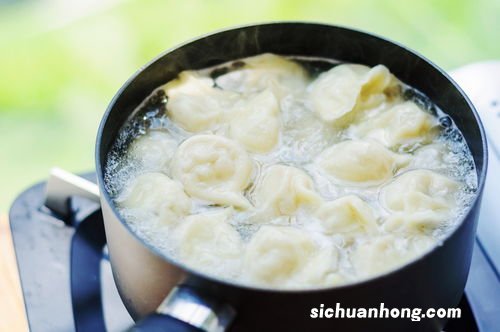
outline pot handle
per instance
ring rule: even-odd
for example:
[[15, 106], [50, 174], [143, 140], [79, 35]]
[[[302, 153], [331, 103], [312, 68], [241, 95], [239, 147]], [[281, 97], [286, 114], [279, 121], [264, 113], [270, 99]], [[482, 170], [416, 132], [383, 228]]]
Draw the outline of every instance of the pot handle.
[[131, 327], [128, 331], [139, 332], [164, 332], [169, 331], [192, 332], [223, 332], [229, 327], [235, 316], [235, 312], [233, 308], [227, 304], [220, 302], [196, 289], [186, 285], [181, 285], [174, 288], [154, 313], [137, 322], [135, 326]]
[[94, 183], [76, 175], [59, 168], [53, 168], [51, 170], [49, 178], [46, 185], [45, 194], [45, 200], [44, 205], [61, 216], [66, 218], [70, 213], [68, 202], [71, 196], [81, 196], [96, 202], [99, 203], [100, 199], [98, 186]]
[[128, 330], [130, 332], [162, 332], [166, 331], [185, 332], [203, 332], [205, 331], [168, 315], [156, 314], [151, 314], [139, 322], [133, 327]]

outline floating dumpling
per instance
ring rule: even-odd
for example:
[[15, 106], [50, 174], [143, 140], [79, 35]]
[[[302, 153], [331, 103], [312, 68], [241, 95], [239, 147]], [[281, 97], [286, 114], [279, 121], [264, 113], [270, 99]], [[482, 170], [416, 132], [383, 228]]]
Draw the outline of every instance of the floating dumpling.
[[242, 66], [215, 79], [216, 85], [225, 90], [243, 93], [255, 93], [270, 89], [279, 99], [292, 92], [299, 90], [304, 89], [308, 81], [308, 75], [304, 68], [296, 62], [277, 55], [267, 53], [256, 56], [247, 58], [242, 62], [238, 62]]
[[225, 111], [233, 106], [236, 95], [230, 92], [215, 88], [213, 80], [207, 77], [203, 77], [192, 71], [184, 71], [179, 74], [178, 78], [166, 84], [163, 88], [167, 96], [167, 115], [177, 124], [184, 129], [191, 132], [200, 132], [214, 129], [224, 118]]
[[144, 169], [154, 171], [164, 171], [168, 169], [173, 156], [177, 147], [177, 144], [167, 132], [155, 130], [152, 130], [134, 141], [129, 148], [129, 152], [132, 157], [140, 162]]
[[194, 267], [234, 273], [239, 267], [238, 260], [243, 251], [243, 245], [239, 233], [229, 224], [228, 220], [232, 210], [228, 208], [221, 211], [201, 213], [189, 216], [184, 219], [175, 233], [175, 240], [178, 244], [178, 255], [181, 260]]
[[384, 229], [393, 232], [399, 232], [414, 233], [431, 231], [441, 226], [449, 219], [457, 204], [456, 199], [456, 193], [459, 188], [458, 183], [442, 175], [429, 170], [420, 169], [409, 171], [399, 176], [391, 183], [385, 186], [382, 190], [380, 196], [382, 204], [394, 214], [388, 216], [384, 224]]
[[294, 281], [297, 287], [302, 287], [305, 285], [325, 285], [332, 286], [341, 284], [345, 282], [344, 276], [339, 273], [339, 254], [337, 249], [332, 245], [328, 245], [317, 249], [317, 251], [310, 259], [301, 273], [297, 275]]
[[320, 75], [309, 87], [309, 96], [312, 107], [319, 117], [326, 122], [342, 125], [353, 120], [355, 108], [362, 109], [378, 104], [385, 100], [384, 90], [393, 82], [393, 77], [385, 66], [381, 65], [371, 68], [361, 65], [342, 64], [334, 67], [327, 72]]
[[342, 118], [353, 110], [361, 90], [361, 82], [357, 74], [347, 65], [338, 65], [327, 72], [320, 75], [310, 86], [310, 98], [312, 107], [321, 119], [327, 122], [332, 123]]
[[387, 272], [414, 259], [432, 247], [436, 243], [427, 237], [421, 237], [414, 239], [407, 240], [396, 237], [392, 235], [387, 235], [382, 237], [372, 239], [358, 245], [351, 255], [351, 261], [359, 277], [367, 277]]
[[316, 244], [312, 238], [304, 231], [289, 227], [275, 226], [262, 226], [253, 236], [248, 245], [244, 259], [244, 273], [252, 282], [280, 287], [282, 287], [301, 274], [307, 266], [310, 259], [316, 254], [318, 249]]
[[273, 216], [289, 216], [295, 214], [298, 209], [302, 206], [315, 206], [321, 202], [320, 196], [316, 193], [312, 179], [306, 173], [299, 169], [294, 167], [282, 165], [273, 165], [266, 170], [261, 181], [257, 186], [255, 194], [256, 203], [256, 207]]
[[244, 146], [248, 151], [256, 153], [264, 153], [270, 151], [277, 144], [279, 137], [279, 105], [278, 101], [272, 92], [268, 91], [264, 91], [246, 100], [244, 100], [236, 105], [235, 113], [230, 119], [230, 136]]
[[391, 178], [398, 169], [409, 162], [409, 157], [397, 154], [389, 150], [383, 146], [375, 142], [356, 140], [350, 140], [336, 144], [322, 152], [316, 160], [316, 164], [325, 174], [339, 182], [343, 183], [366, 186], [379, 184]]
[[407, 212], [397, 212], [392, 214], [387, 217], [383, 224], [384, 230], [393, 233], [398, 233], [415, 234], [431, 232], [437, 228], [442, 226], [448, 219], [448, 214], [434, 211], [430, 209], [428, 210], [423, 210], [409, 213]]
[[420, 143], [428, 143], [435, 137], [437, 132], [435, 129], [438, 123], [436, 118], [427, 112], [423, 110], [413, 102], [407, 101], [382, 112], [376, 116], [353, 126], [349, 130], [350, 136], [360, 138], [368, 138], [376, 140], [388, 147], [392, 147]]
[[348, 195], [322, 205], [315, 213], [316, 218], [320, 220], [323, 231], [327, 234], [351, 234], [363, 232], [366, 233], [374, 233], [377, 229], [377, 224], [373, 209], [370, 205], [355, 195]]
[[456, 205], [456, 194], [460, 187], [457, 182], [445, 176], [429, 170], [420, 169], [408, 171], [395, 178], [394, 181], [383, 187], [380, 194], [381, 203], [389, 210], [393, 212], [398, 212], [413, 213], [421, 211], [432, 211], [448, 215]]
[[248, 186], [252, 172], [252, 162], [247, 153], [238, 143], [224, 137], [215, 135], [197, 135], [186, 140], [178, 148], [172, 164], [172, 175], [183, 184], [186, 192], [191, 196], [220, 205], [233, 206], [240, 208], [247, 208], [251, 205], [241, 192]]
[[169, 224], [176, 222], [182, 217], [190, 213], [191, 209], [191, 200], [185, 193], [181, 184], [171, 179], [167, 176], [161, 173], [145, 173], [137, 177], [128, 184], [118, 199], [119, 206], [129, 209], [137, 209], [147, 214], [152, 214], [160, 221]]
[[362, 87], [355, 108], [363, 110], [376, 107], [387, 100], [387, 94], [391, 88], [398, 86], [398, 81], [389, 71], [384, 65], [378, 65], [372, 68], [361, 65], [350, 65], [353, 70], [356, 71], [361, 78], [362, 82]]

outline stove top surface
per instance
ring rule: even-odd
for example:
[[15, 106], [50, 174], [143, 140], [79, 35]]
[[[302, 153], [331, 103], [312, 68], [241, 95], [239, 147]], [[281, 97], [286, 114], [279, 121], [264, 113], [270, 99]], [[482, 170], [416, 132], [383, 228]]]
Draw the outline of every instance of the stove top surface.
[[[30, 330], [34, 332], [51, 331], [121, 331], [134, 324], [121, 301], [114, 283], [108, 258], [102, 218], [98, 204], [76, 196], [68, 202], [71, 212], [69, 218], [61, 218], [43, 206], [45, 183], [39, 183], [22, 193], [13, 204], [10, 213], [10, 222]], [[464, 67], [451, 74], [468, 93], [481, 114], [489, 141], [489, 167], [478, 228], [478, 236], [475, 244], [470, 272], [464, 297], [461, 302], [462, 318], [450, 320], [444, 331], [495, 331], [500, 325], [500, 229], [498, 199], [497, 193], [500, 186], [500, 121], [500, 61]], [[83, 176], [95, 182], [95, 174], [89, 173]], [[491, 80], [478, 80], [478, 77], [489, 77]], [[489, 88], [481, 89], [480, 85], [487, 83]]]
[[[43, 206], [45, 183], [40, 183], [23, 192], [12, 206], [10, 213], [10, 222], [29, 325], [31, 331], [122, 331], [134, 323], [121, 301], [113, 279], [106, 249], [106, 242], [101, 211], [96, 203], [77, 197], [71, 199], [69, 203], [71, 212], [69, 218], [62, 219]], [[83, 176], [95, 182], [95, 174], [90, 173]]]

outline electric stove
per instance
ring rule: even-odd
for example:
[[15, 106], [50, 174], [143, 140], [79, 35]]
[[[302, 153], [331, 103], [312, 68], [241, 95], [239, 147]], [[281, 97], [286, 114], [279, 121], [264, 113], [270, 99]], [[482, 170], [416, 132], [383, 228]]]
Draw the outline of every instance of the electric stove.
[[[97, 203], [78, 196], [72, 197], [68, 202], [68, 214], [63, 217], [44, 207], [46, 182], [41, 182], [24, 191], [15, 201], [10, 210], [10, 223], [30, 330], [34, 332], [57, 331], [123, 331], [134, 323], [121, 301], [114, 283], [108, 258], [102, 216]], [[449, 332], [458, 331], [497, 331], [500, 325], [500, 219], [500, 206], [497, 194], [500, 189], [500, 61], [467, 66], [456, 71], [452, 74], [470, 96], [480, 113], [486, 128], [489, 144], [489, 167], [470, 272], [464, 295], [459, 305], [462, 310], [462, 318], [450, 320], [444, 330]], [[83, 174], [86, 179], [95, 182], [95, 173]], [[484, 87], [487, 81], [488, 88]]]

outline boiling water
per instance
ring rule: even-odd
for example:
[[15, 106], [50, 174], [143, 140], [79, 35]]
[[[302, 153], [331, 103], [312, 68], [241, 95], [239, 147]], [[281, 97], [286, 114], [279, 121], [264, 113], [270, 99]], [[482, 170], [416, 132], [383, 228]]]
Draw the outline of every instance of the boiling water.
[[[356, 194], [376, 209], [379, 224], [389, 213], [379, 204], [379, 190], [384, 185], [369, 187], [344, 186], [333, 183], [312, 164], [312, 160], [327, 147], [350, 138], [349, 130], [334, 130], [310, 111], [305, 92], [291, 94], [283, 98], [280, 103], [282, 124], [278, 146], [267, 154], [250, 154], [254, 164], [252, 182], [244, 193], [250, 202], [255, 202], [255, 188], [267, 168], [274, 164], [286, 164], [303, 170], [314, 179], [315, 189], [328, 201], [349, 194]], [[169, 257], [176, 259], [177, 252], [172, 240], [173, 226], [160, 222], [146, 211], [120, 207], [120, 195], [133, 178], [147, 171], [159, 171], [148, 169], [138, 160], [130, 156], [127, 152], [131, 142], [153, 130], [164, 130], [178, 145], [195, 134], [183, 130], [166, 116], [167, 98], [162, 89], [157, 89], [138, 107], [121, 130], [109, 153], [105, 169], [105, 187], [115, 201], [124, 219], [138, 235]], [[437, 245], [454, 229], [468, 209], [475, 195], [477, 184], [476, 171], [472, 157], [464, 138], [449, 116], [422, 94], [401, 83], [401, 93], [387, 103], [411, 100], [439, 119], [439, 134], [431, 143], [444, 151], [442, 158], [437, 160], [435, 152], [429, 147], [417, 145], [401, 146], [395, 152], [408, 154], [415, 157], [408, 167], [399, 170], [396, 176], [409, 170], [422, 168], [434, 170], [460, 182], [462, 187], [457, 198], [459, 210], [454, 211], [454, 216], [428, 234], [434, 238]], [[360, 279], [352, 265], [349, 256], [357, 241], [364, 241], [365, 234], [357, 237], [353, 244], [340, 235], [326, 235], [322, 233], [320, 223], [305, 210], [300, 210], [293, 216], [273, 219], [272, 224], [290, 225], [308, 232], [322, 248], [332, 242], [339, 252], [339, 269], [349, 282]], [[263, 224], [253, 222], [258, 216], [254, 210], [244, 211], [235, 210], [231, 223], [246, 244]], [[294, 59], [306, 68], [311, 76], [311, 80], [338, 63], [330, 60], [298, 57]], [[242, 271], [226, 264], [201, 269], [220, 278], [235, 279], [248, 283]], [[214, 78], [231, 70], [232, 65], [223, 65], [199, 71], [203, 75]], [[192, 214], [221, 208], [193, 198]], [[212, 133], [226, 136], [228, 130], [227, 125], [221, 123]], [[412, 236], [401, 236], [397, 245], [405, 247]], [[162, 169], [165, 174], [172, 178], [169, 169]], [[300, 285], [308, 288], [326, 285]], [[389, 107], [384, 104], [381, 108]]]

